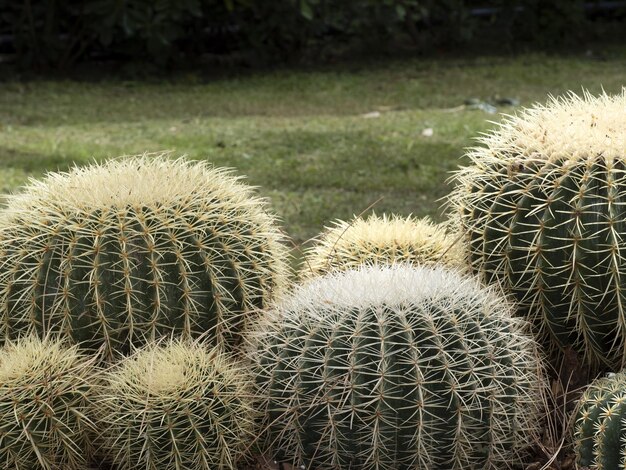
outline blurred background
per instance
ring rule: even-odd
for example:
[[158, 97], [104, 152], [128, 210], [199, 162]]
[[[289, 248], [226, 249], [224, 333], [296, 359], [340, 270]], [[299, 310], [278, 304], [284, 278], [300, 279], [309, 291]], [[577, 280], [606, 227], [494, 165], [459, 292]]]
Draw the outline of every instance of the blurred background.
[[536, 0], [187, 0], [0, 0], [0, 194], [17, 191], [30, 177], [120, 155], [166, 150], [232, 168], [269, 199], [297, 247], [315, 235], [330, 221], [370, 211], [443, 218], [442, 199], [448, 193], [450, 173], [465, 162], [463, 153], [506, 114], [566, 92], [621, 93], [626, 74], [626, 1]]

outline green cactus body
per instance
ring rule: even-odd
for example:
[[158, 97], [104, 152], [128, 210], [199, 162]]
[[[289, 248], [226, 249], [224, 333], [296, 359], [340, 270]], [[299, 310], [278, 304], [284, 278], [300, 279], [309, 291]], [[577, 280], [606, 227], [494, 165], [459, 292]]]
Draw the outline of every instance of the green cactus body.
[[99, 348], [103, 343], [109, 355], [114, 351], [127, 352], [131, 344], [172, 333], [193, 337], [211, 330], [217, 342], [231, 346], [237, 343], [248, 315], [268, 304], [286, 284], [287, 254], [271, 216], [266, 213], [262, 201], [252, 196], [250, 189], [222, 170], [214, 169], [203, 163], [168, 159], [163, 156], [146, 155], [141, 157], [120, 159], [60, 174], [50, 174], [42, 182], [34, 182], [20, 194], [11, 197], [7, 209], [0, 220], [0, 338], [11, 338], [28, 331], [61, 334], [72, 338], [86, 347]]
[[390, 264], [402, 262], [431, 265], [439, 263], [455, 267], [462, 266], [462, 257], [458, 247], [448, 235], [444, 227], [434, 223], [427, 218], [417, 219], [410, 216], [405, 218], [393, 215], [380, 217], [373, 214], [366, 219], [358, 217], [349, 222], [338, 220], [333, 227], [329, 227], [316, 239], [314, 244], [306, 252], [305, 262], [301, 273], [303, 278], [322, 275], [332, 271], [341, 271], [355, 268], [363, 264]]
[[0, 351], [0, 467], [4, 469], [25, 470], [81, 470], [86, 469], [90, 443], [87, 437], [93, 430], [90, 422], [85, 416], [91, 395], [94, 374], [92, 362], [81, 356], [76, 346], [69, 347], [58, 341], [44, 340], [32, 336], [6, 343]]
[[546, 106], [537, 106], [507, 120], [491, 134], [482, 139], [484, 145], [468, 153], [472, 163], [457, 174], [457, 186], [449, 198], [455, 220], [464, 236], [469, 264], [484, 282], [499, 284], [518, 301], [521, 310], [541, 332], [546, 343], [554, 350], [571, 345], [590, 365], [620, 367], [626, 356], [626, 247], [622, 240], [626, 234], [626, 115], [626, 94], [614, 97], [572, 96], [566, 99], [554, 100]]
[[622, 372], [609, 377], [599, 379], [592, 383], [584, 393], [579, 403], [575, 422], [573, 440], [577, 466], [595, 468], [599, 470], [616, 470], [623, 469], [626, 464], [626, 373]]
[[249, 393], [251, 382], [246, 372], [226, 358], [218, 348], [210, 349], [202, 343], [177, 340], [162, 344], [150, 343], [133, 355], [125, 358], [101, 378], [102, 385], [98, 387], [92, 413], [98, 432], [99, 454], [104, 461], [112, 464], [120, 470], [148, 469], [152, 470], [181, 469], [191, 470], [232, 469], [245, 457], [253, 437], [254, 414]]
[[438, 267], [413, 267], [406, 265], [363, 267], [310, 280], [267, 314], [250, 336], [250, 355], [257, 379], [255, 395], [262, 397], [259, 406], [266, 416], [263, 428], [269, 430], [262, 440], [275, 458], [317, 469], [476, 469], [513, 465], [517, 454], [534, 439], [539, 423], [544, 381], [535, 342], [523, 332], [526, 323], [510, 316], [510, 306], [493, 292], [473, 280]]

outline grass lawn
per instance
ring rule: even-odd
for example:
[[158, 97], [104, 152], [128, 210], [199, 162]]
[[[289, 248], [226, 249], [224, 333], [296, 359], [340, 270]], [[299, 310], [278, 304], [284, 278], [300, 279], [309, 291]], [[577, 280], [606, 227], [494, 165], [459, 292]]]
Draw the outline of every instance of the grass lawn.
[[[375, 203], [374, 211], [441, 218], [438, 199], [447, 194], [446, 178], [462, 163], [464, 150], [500, 116], [462, 107], [467, 98], [490, 100], [497, 96], [518, 98], [522, 106], [545, 100], [547, 95], [581, 90], [619, 92], [625, 83], [626, 47], [606, 50], [602, 61], [589, 57], [583, 52], [558, 57], [536, 54], [508, 58], [494, 57], [402, 60], [334, 66], [313, 71], [282, 70], [224, 79], [204, 78], [201, 73], [190, 73], [166, 80], [136, 81], [111, 80], [94, 82], [34, 80], [0, 82], [0, 193], [13, 191], [29, 177], [93, 160], [148, 151], [173, 150], [173, 154], [206, 159], [218, 166], [232, 167], [271, 201], [287, 232], [298, 246], [318, 233], [331, 219], [351, 217]], [[512, 113], [515, 107], [499, 107], [497, 112]], [[430, 127], [432, 136], [421, 134]]]

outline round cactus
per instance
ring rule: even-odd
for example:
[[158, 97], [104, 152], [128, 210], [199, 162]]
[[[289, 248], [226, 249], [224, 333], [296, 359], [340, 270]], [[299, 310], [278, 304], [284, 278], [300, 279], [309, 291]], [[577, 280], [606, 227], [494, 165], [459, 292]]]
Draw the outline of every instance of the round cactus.
[[577, 468], [594, 468], [598, 470], [614, 470], [623, 469], [626, 463], [626, 371], [594, 381], [587, 389], [580, 400], [576, 417], [573, 440], [576, 457]]
[[286, 284], [287, 253], [272, 217], [266, 213], [264, 203], [234, 176], [201, 162], [168, 159], [166, 155], [143, 155], [74, 169], [67, 173], [51, 173], [42, 181], [34, 181], [21, 193], [10, 197], [7, 209], [0, 220], [0, 341], [31, 331], [66, 335], [86, 347], [99, 348], [103, 343], [109, 355], [114, 351], [127, 352], [132, 344], [173, 333], [192, 338], [211, 330], [216, 342], [232, 346], [238, 342], [248, 315], [267, 305]]
[[70, 470], [86, 468], [86, 454], [89, 448], [87, 436], [92, 430], [91, 422], [84, 415], [91, 395], [93, 374], [92, 364], [79, 353], [76, 346], [66, 346], [62, 342], [30, 336], [11, 342], [7, 342], [0, 351], [0, 467], [5, 469], [28, 470]]
[[149, 343], [134, 354], [124, 359], [102, 377], [102, 384], [98, 389], [94, 420], [99, 431], [100, 455], [120, 470], [143, 469], [232, 469], [237, 461], [243, 457], [252, 439], [254, 417], [249, 394], [250, 381], [245, 371], [231, 363], [217, 348], [210, 350], [200, 343], [176, 340], [163, 344]]
[[278, 459], [318, 469], [478, 469], [513, 465], [516, 455], [535, 438], [541, 418], [540, 413], [545, 381], [534, 340], [524, 333], [525, 321], [510, 316], [510, 306], [491, 290], [480, 286], [475, 280], [438, 267], [364, 266], [357, 270], [333, 273], [308, 281], [266, 314], [250, 336], [250, 356], [257, 379], [255, 395], [261, 398], [258, 406], [263, 412], [267, 434], [259, 442]]
[[349, 222], [337, 220], [332, 227], [328, 227], [318, 238], [313, 246], [307, 250], [302, 275], [306, 277], [320, 275], [336, 270], [346, 270], [355, 268], [362, 264], [391, 264], [395, 262], [407, 262], [419, 264], [431, 264], [440, 263], [452, 266], [461, 266], [461, 258], [458, 247], [448, 235], [442, 226], [434, 223], [427, 218], [417, 219], [410, 216], [405, 218], [393, 215], [379, 217], [373, 214], [366, 219], [358, 217]]
[[495, 131], [481, 139], [484, 145], [468, 153], [472, 163], [457, 174], [457, 186], [450, 196], [449, 201], [464, 237], [472, 270], [486, 283], [498, 283], [519, 302], [520, 309], [540, 331], [544, 343], [556, 351], [560, 347], [571, 347], [580, 354], [588, 365], [619, 367], [626, 357], [626, 247], [623, 241], [626, 236], [626, 92], [618, 96], [571, 96], [552, 100], [545, 106], [538, 105], [504, 121]]

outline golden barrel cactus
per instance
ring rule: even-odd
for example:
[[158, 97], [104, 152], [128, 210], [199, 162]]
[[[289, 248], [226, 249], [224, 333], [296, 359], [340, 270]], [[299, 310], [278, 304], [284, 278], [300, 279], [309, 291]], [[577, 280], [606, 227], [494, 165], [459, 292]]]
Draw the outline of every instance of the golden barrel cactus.
[[96, 349], [104, 344], [107, 354], [129, 351], [132, 345], [173, 333], [186, 337], [197, 337], [210, 330], [215, 342], [234, 348], [250, 315], [268, 305], [286, 285], [288, 252], [281, 242], [282, 236], [264, 202], [236, 177], [224, 170], [211, 167], [205, 162], [169, 159], [166, 155], [146, 155], [129, 158], [116, 159], [63, 173], [51, 173], [41, 181], [34, 181], [20, 193], [10, 197], [7, 208], [0, 218], [0, 341], [31, 331], [68, 336], [83, 346]]
[[589, 365], [619, 368], [626, 358], [626, 92], [616, 96], [583, 94], [551, 99], [547, 105], [537, 105], [505, 120], [499, 127], [481, 139], [482, 145], [469, 152], [471, 164], [456, 173], [457, 187], [448, 198], [459, 226], [472, 270], [486, 283], [498, 283], [519, 302], [520, 309], [540, 331], [546, 344], [555, 351], [563, 347], [573, 347]]

